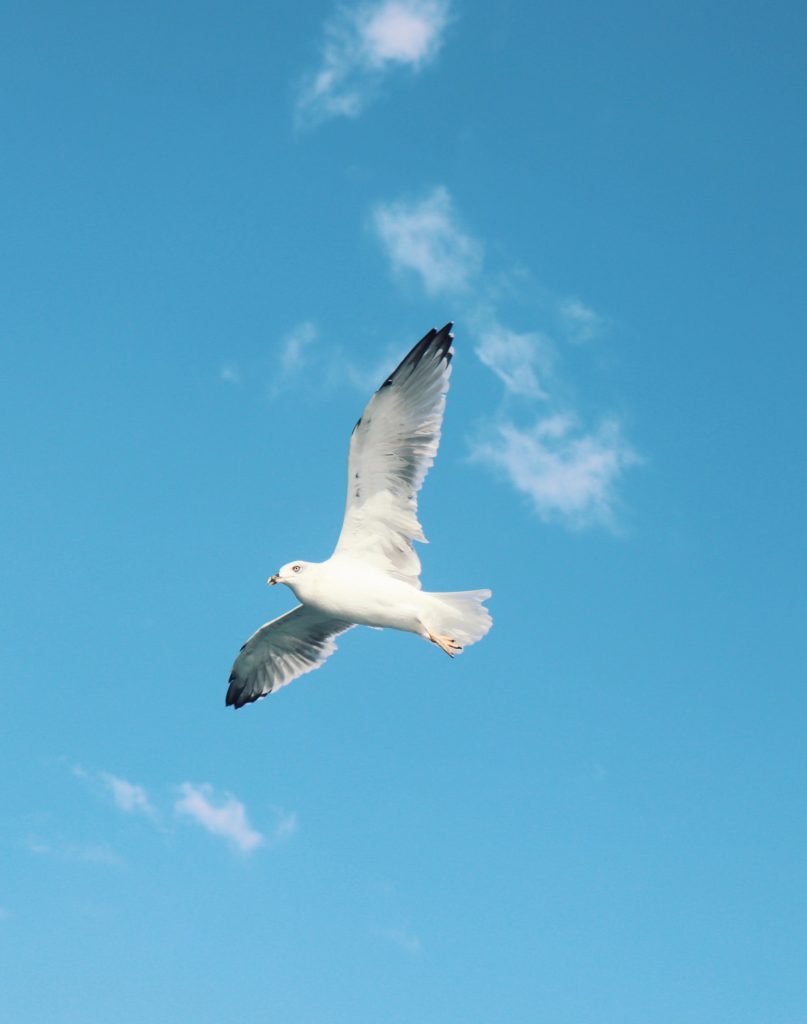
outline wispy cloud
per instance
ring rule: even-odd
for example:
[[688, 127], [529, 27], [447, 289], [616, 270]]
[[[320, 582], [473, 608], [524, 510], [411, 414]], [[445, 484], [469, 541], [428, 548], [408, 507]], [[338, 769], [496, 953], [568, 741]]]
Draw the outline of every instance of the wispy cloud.
[[567, 337], [574, 342], [583, 342], [590, 341], [599, 334], [603, 327], [604, 322], [602, 317], [577, 299], [565, 299], [560, 302], [558, 311], [560, 319], [566, 331]]
[[156, 810], [150, 801], [147, 792], [143, 786], [132, 783], [122, 778], [102, 771], [100, 777], [111, 793], [116, 806], [127, 813], [140, 813], [152, 818], [156, 816]]
[[296, 111], [298, 126], [312, 126], [331, 117], [357, 117], [373, 98], [385, 76], [394, 69], [405, 67], [417, 72], [435, 57], [440, 48], [449, 18], [449, 0], [383, 0], [342, 6], [325, 25], [320, 66], [304, 79], [298, 95]]
[[288, 377], [297, 373], [304, 368], [308, 361], [310, 348], [317, 337], [317, 328], [312, 321], [306, 320], [299, 324], [288, 333], [282, 340], [280, 354], [280, 369], [283, 376]]
[[[617, 488], [626, 469], [641, 461], [624, 437], [616, 416], [604, 417], [595, 428], [584, 426], [584, 416], [562, 396], [571, 392], [563, 380], [559, 345], [544, 329], [514, 330], [499, 312], [504, 300], [522, 299], [525, 292], [535, 291], [538, 308], [562, 341], [587, 342], [601, 331], [605, 319], [577, 298], [560, 298], [534, 282], [526, 269], [517, 267], [489, 279], [483, 274], [483, 245], [461, 225], [449, 191], [440, 185], [421, 200], [400, 199], [376, 205], [372, 212], [372, 225], [395, 273], [415, 272], [427, 293], [463, 301], [465, 324], [473, 338], [477, 357], [504, 384], [504, 404], [482, 438], [472, 445], [471, 460], [492, 469], [529, 498], [540, 517], [577, 529], [598, 524], [617, 529]], [[542, 414], [528, 430], [515, 426], [509, 408], [514, 399], [542, 404]]]
[[219, 375], [222, 382], [232, 384], [239, 384], [241, 381], [241, 375], [238, 366], [233, 363], [226, 363], [221, 366]]
[[546, 521], [560, 521], [576, 529], [597, 524], [614, 528], [618, 483], [625, 470], [639, 461], [637, 455], [623, 437], [618, 422], [612, 419], [603, 421], [595, 431], [584, 433], [571, 415], [553, 415], [540, 420], [530, 429], [520, 429], [510, 422], [501, 422], [493, 428], [488, 438], [477, 442], [472, 448], [471, 459], [488, 466], [501, 474], [521, 493], [527, 496], [536, 512]]
[[274, 811], [276, 819], [274, 827], [267, 841], [269, 846], [275, 846], [288, 840], [297, 833], [299, 826], [298, 815], [294, 812], [286, 812], [281, 809], [277, 808]]
[[122, 863], [122, 859], [114, 849], [106, 843], [67, 842], [50, 840], [46, 841], [36, 838], [28, 840], [25, 845], [29, 852], [37, 856], [52, 857], [63, 860], [96, 864], [117, 865]]
[[265, 837], [251, 826], [248, 820], [244, 804], [229, 793], [217, 794], [211, 785], [186, 783], [179, 785], [180, 795], [176, 801], [174, 807], [177, 814], [191, 818], [209, 832], [224, 839], [241, 852], [249, 853], [265, 843]]
[[548, 337], [539, 331], [519, 333], [503, 325], [494, 317], [487, 316], [483, 322], [483, 326], [477, 328], [477, 344], [475, 350], [478, 357], [502, 382], [509, 393], [530, 398], [546, 399], [549, 395], [540, 382], [550, 377], [554, 355], [554, 347]]
[[421, 953], [422, 946], [420, 938], [412, 933], [406, 927], [397, 927], [395, 928], [382, 928], [376, 930], [376, 934], [380, 937], [398, 947], [411, 956], [415, 956]]
[[105, 771], [92, 771], [74, 763], [71, 767], [72, 774], [94, 788], [98, 788], [99, 784], [110, 794], [116, 806], [124, 812], [134, 814], [142, 814], [156, 820], [157, 812], [150, 800], [147, 791], [143, 786], [129, 781], [121, 777]]
[[422, 199], [412, 200], [404, 199], [376, 205], [372, 214], [372, 224], [396, 273], [413, 272], [418, 275], [424, 288], [431, 294], [464, 292], [468, 289], [471, 279], [481, 271], [483, 246], [460, 226], [451, 196], [446, 187], [438, 186]]

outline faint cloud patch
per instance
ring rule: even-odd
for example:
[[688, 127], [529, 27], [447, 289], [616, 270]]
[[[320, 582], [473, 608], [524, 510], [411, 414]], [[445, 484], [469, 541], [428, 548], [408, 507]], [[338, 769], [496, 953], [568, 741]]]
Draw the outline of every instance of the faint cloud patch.
[[150, 817], [155, 818], [157, 814], [156, 810], [150, 801], [147, 792], [143, 786], [132, 783], [122, 778], [102, 771], [100, 777], [111, 793], [116, 806], [127, 813], [140, 813]]
[[278, 352], [277, 366], [270, 384], [270, 393], [275, 396], [279, 394], [294, 381], [311, 361], [311, 350], [318, 338], [317, 326], [308, 319], [298, 324], [282, 338]]
[[442, 44], [444, 32], [449, 20], [448, 0], [382, 0], [341, 6], [325, 26], [320, 66], [304, 78], [296, 103], [296, 120], [299, 127], [311, 127], [331, 117], [357, 118], [373, 98], [386, 75], [396, 67], [407, 67], [416, 73], [435, 57]]
[[558, 307], [558, 315], [570, 341], [577, 343], [583, 343], [591, 340], [601, 333], [604, 325], [604, 319], [598, 314], [577, 299], [566, 299], [561, 301]]
[[226, 363], [221, 366], [219, 375], [222, 382], [230, 384], [237, 385], [241, 383], [241, 375], [238, 366], [233, 363]]
[[111, 846], [105, 843], [82, 843], [55, 841], [43, 841], [39, 839], [29, 839], [25, 845], [29, 852], [37, 856], [49, 857], [76, 862], [110, 865], [118, 865], [122, 863], [122, 859]]
[[217, 794], [209, 784], [194, 784], [186, 782], [179, 786], [180, 795], [174, 805], [175, 812], [181, 816], [189, 817], [211, 834], [222, 838], [242, 853], [248, 854], [266, 842], [265, 837], [251, 826], [248, 820], [244, 804], [229, 793]]
[[286, 335], [281, 345], [280, 362], [280, 367], [283, 374], [289, 376], [297, 373], [304, 368], [309, 360], [308, 351], [317, 338], [317, 329], [314, 323], [308, 320], [302, 322]]
[[272, 832], [267, 841], [270, 846], [275, 846], [287, 841], [293, 837], [298, 831], [299, 827], [299, 821], [296, 812], [286, 812], [276, 807], [274, 811], [276, 818], [275, 824]]
[[421, 200], [401, 200], [377, 204], [372, 213], [372, 225], [396, 273], [413, 272], [418, 275], [425, 290], [430, 293], [466, 291], [472, 278], [481, 271], [483, 246], [463, 230], [459, 223], [450, 194], [444, 186], [438, 186]]
[[581, 431], [575, 417], [566, 413], [542, 418], [529, 429], [520, 429], [508, 421], [499, 422], [485, 439], [477, 441], [472, 447], [471, 460], [486, 465], [507, 479], [517, 491], [528, 497], [535, 511], [545, 521], [560, 521], [575, 529], [596, 525], [615, 528], [616, 487], [625, 470], [641, 460], [624, 439], [618, 420], [606, 419], [592, 432]]
[[146, 789], [142, 786], [105, 771], [90, 771], [79, 765], [70, 765], [72, 775], [97, 788], [99, 784], [111, 795], [114, 803], [121, 810], [130, 814], [141, 814], [156, 820], [157, 812], [150, 800]]
[[412, 933], [407, 929], [403, 927], [391, 928], [376, 929], [376, 934], [380, 937], [396, 946], [411, 956], [415, 956], [420, 954], [422, 950], [422, 946], [420, 938]]
[[541, 384], [541, 380], [550, 377], [554, 355], [552, 343], [547, 336], [538, 331], [519, 333], [505, 326], [494, 317], [487, 317], [484, 326], [477, 328], [477, 344], [475, 350], [477, 356], [502, 382], [509, 393], [529, 398], [545, 399], [549, 397]]

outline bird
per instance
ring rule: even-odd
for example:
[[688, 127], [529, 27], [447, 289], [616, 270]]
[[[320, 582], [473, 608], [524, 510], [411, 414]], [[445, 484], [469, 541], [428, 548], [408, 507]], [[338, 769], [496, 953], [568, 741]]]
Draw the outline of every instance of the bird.
[[357, 625], [411, 632], [437, 646], [451, 658], [486, 635], [493, 622], [484, 602], [492, 595], [489, 589], [458, 592], [428, 592], [420, 589], [421, 564], [413, 542], [427, 542], [417, 516], [417, 495], [438, 450], [453, 355], [452, 321], [439, 330], [432, 329], [413, 347], [372, 396], [352, 431], [349, 448], [347, 497], [342, 527], [333, 554], [322, 563], [293, 559], [268, 578], [268, 585], [285, 584], [300, 602], [294, 609], [260, 627], [243, 645], [231, 671], [225, 704], [237, 709], [277, 691], [296, 678], [320, 667], [336, 649], [335, 638]]

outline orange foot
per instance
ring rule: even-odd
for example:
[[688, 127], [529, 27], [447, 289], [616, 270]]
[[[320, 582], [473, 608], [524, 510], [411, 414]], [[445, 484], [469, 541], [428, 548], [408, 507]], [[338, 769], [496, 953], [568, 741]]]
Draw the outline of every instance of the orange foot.
[[446, 635], [434, 634], [428, 632], [428, 639], [442, 649], [449, 657], [453, 658], [455, 654], [461, 651], [462, 647], [452, 638]]

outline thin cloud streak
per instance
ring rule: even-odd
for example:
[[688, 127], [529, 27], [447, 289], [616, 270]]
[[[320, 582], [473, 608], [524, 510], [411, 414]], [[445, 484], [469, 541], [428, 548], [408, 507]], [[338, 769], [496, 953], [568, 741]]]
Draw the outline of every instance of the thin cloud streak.
[[361, 3], [341, 7], [325, 25], [320, 67], [305, 77], [299, 91], [296, 108], [296, 120], [299, 127], [312, 127], [332, 117], [357, 118], [373, 99], [386, 75], [396, 67], [407, 67], [416, 72], [433, 60], [442, 45], [443, 35], [449, 19], [448, 0], [384, 0], [376, 3]]
[[249, 824], [244, 804], [230, 794], [217, 795], [210, 784], [194, 784], [186, 782], [179, 785], [180, 795], [174, 806], [175, 812], [181, 816], [189, 817], [211, 834], [223, 838], [235, 848], [244, 854], [248, 854], [266, 842], [265, 837]]
[[29, 852], [37, 856], [52, 857], [62, 860], [95, 864], [118, 865], [122, 863], [122, 858], [107, 843], [84, 843], [43, 841], [38, 839], [30, 839], [24, 844]]

